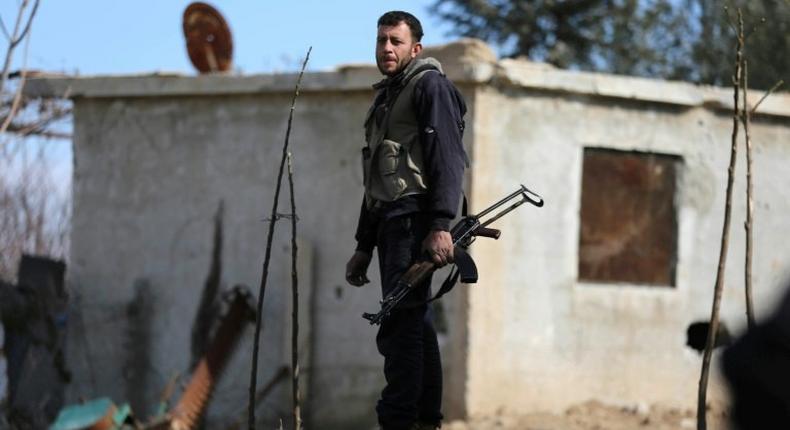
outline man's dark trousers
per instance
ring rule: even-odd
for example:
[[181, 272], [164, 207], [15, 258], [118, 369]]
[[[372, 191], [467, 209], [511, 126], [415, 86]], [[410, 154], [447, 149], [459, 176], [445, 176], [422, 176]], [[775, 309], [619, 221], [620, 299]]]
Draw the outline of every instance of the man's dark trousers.
[[[430, 278], [411, 292], [396, 310], [383, 320], [377, 336], [378, 351], [385, 357], [384, 372], [387, 384], [376, 407], [380, 423], [384, 430], [409, 429], [416, 421], [438, 424], [441, 420], [442, 371], [437, 338], [429, 305], [424, 303], [430, 296]], [[377, 242], [383, 293], [384, 297], [394, 288], [399, 278], [422, 254], [422, 241], [429, 232], [429, 221], [424, 215], [414, 213], [383, 220], [379, 224]]]

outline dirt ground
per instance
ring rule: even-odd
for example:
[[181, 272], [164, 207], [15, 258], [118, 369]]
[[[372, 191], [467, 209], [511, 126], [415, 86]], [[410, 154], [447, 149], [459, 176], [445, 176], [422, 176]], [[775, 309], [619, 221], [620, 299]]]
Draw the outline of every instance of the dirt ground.
[[[631, 407], [620, 407], [607, 405], [597, 401], [591, 401], [571, 407], [563, 414], [537, 413], [520, 416], [499, 416], [482, 418], [464, 422], [458, 421], [445, 424], [442, 430], [671, 430], [696, 429], [696, 412], [691, 410], [681, 410], [663, 407], [657, 405], [651, 406], [644, 405]], [[721, 407], [708, 411], [707, 426], [708, 430], [732, 430], [728, 424], [727, 411]]]

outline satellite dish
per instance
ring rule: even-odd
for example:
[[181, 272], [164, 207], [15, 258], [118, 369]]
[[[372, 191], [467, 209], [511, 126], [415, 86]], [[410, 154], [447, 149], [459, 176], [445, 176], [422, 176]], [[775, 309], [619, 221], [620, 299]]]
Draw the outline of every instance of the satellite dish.
[[232, 53], [233, 49], [231, 32], [225, 20], [217, 10], [208, 4], [200, 2], [193, 2], [186, 7], [183, 16], [183, 29], [186, 40], [188, 55], [195, 68], [201, 73], [224, 72], [230, 70], [232, 63]]

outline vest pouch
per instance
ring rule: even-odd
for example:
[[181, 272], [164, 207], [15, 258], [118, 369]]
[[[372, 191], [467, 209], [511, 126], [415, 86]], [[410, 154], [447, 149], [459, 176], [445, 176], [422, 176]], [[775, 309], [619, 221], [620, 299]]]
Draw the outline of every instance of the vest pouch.
[[371, 157], [371, 152], [370, 148], [366, 146], [361, 149], [362, 157], [363, 179], [363, 184], [368, 184], [368, 179], [370, 175]]
[[400, 158], [405, 158], [406, 152], [405, 148], [399, 143], [389, 139], [384, 139], [377, 148], [377, 159], [373, 162], [377, 162], [377, 166], [384, 192], [391, 200], [396, 200], [407, 187], [407, 183], [398, 173], [398, 168], [404, 160]]

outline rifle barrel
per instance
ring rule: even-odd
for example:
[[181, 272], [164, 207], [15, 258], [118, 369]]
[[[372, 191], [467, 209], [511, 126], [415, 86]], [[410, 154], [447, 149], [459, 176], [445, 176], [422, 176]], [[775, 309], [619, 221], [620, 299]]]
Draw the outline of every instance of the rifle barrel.
[[520, 186], [522, 187], [509, 195], [485, 209], [482, 212], [475, 216], [476, 218], [480, 218], [495, 210], [504, 204], [516, 197], [522, 194], [526, 188], [522, 185]]
[[495, 215], [491, 218], [481, 224], [481, 227], [485, 227], [490, 224], [502, 217], [527, 201], [527, 199], [523, 198]]
[[[481, 222], [481, 227], [485, 227], [502, 217], [522, 204], [526, 202], [529, 202], [538, 207], [542, 207], [544, 203], [542, 197], [528, 189], [522, 184], [519, 189], [507, 196], [503, 199], [486, 209], [477, 216], [477, 218], [481, 218], [516, 197], [521, 196], [521, 199], [502, 211], [498, 213], [488, 220], [484, 222]], [[537, 197], [537, 200], [531, 197], [532, 196]]]

